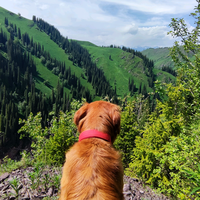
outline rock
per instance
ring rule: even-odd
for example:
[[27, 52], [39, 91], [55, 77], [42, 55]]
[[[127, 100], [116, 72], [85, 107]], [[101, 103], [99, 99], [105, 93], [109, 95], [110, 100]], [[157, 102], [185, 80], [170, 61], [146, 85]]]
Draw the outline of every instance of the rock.
[[9, 187], [10, 185], [7, 183], [5, 183], [5, 185], [3, 189], [2, 190], [2, 191], [6, 191]]
[[50, 187], [46, 195], [48, 196], [52, 196], [53, 194], [53, 187]]
[[126, 192], [130, 190], [131, 190], [131, 185], [129, 184], [124, 184], [123, 191]]
[[24, 187], [23, 186], [21, 183], [18, 187], [18, 190], [20, 190]]
[[30, 199], [29, 194], [27, 191], [22, 199], [25, 200], [29, 200]]
[[0, 189], [1, 191], [3, 187], [4, 189], [4, 184], [0, 184]]
[[9, 177], [10, 174], [6, 172], [5, 174], [4, 172], [4, 174], [0, 176], [0, 184], [2, 182]]
[[[4, 200], [2, 199], [8, 200], [7, 196], [12, 197], [12, 199], [16, 199], [18, 198], [13, 198], [16, 194], [14, 190], [12, 188], [9, 183], [9, 180], [14, 180], [12, 179], [17, 178], [18, 183], [19, 195], [18, 199], [25, 200], [42, 199], [45, 197], [58, 196], [59, 190], [60, 189], [53, 186], [52, 186], [54, 179], [49, 180], [49, 181], [44, 183], [45, 178], [45, 174], [48, 174], [50, 178], [51, 178], [58, 175], [62, 172], [61, 168], [56, 169], [48, 167], [44, 169], [41, 169], [41, 171], [39, 175], [39, 180], [37, 178], [33, 181], [39, 181], [39, 185], [34, 188], [31, 181], [29, 173], [35, 172], [33, 167], [29, 167], [25, 169], [19, 169], [14, 171], [10, 173], [6, 173], [1, 176], [0, 176], [0, 200]], [[124, 176], [124, 185], [123, 189], [124, 199], [127, 200], [140, 200], [144, 199], [149, 200], [168, 200], [168, 198], [161, 194], [156, 194], [149, 186], [143, 187], [143, 183], [136, 178], [132, 178], [127, 176]], [[5, 196], [5, 198], [1, 198], [3, 196]], [[45, 189], [48, 188], [47, 190]]]
[[27, 191], [26, 187], [23, 187], [20, 191], [20, 195], [22, 196], [26, 196], [24, 195], [28, 192]]

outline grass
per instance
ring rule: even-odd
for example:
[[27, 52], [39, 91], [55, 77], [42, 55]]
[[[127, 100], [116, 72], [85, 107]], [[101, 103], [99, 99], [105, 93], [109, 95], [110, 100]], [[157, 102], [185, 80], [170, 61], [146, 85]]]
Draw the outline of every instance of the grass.
[[129, 79], [129, 78], [133, 78], [136, 85], [138, 87], [141, 82], [145, 83], [147, 86], [147, 78], [143, 70], [143, 63], [142, 59], [127, 52], [125, 52], [118, 48], [109, 48], [101, 47], [94, 45], [90, 45], [92, 44], [88, 42], [76, 41], [89, 51], [94, 62], [96, 62], [97, 66], [103, 70], [107, 79], [110, 83], [113, 88], [117, 87], [117, 93], [119, 96], [123, 96], [125, 94], [129, 93], [128, 87]]
[[[152, 49], [154, 48], [147, 49], [143, 51], [142, 50], [142, 54], [146, 55], [148, 58], [154, 61], [155, 68], [160, 69], [164, 66], [168, 66], [174, 68], [174, 64], [172, 59], [170, 55], [170, 48], [166, 47], [164, 48], [160, 48]], [[190, 59], [193, 60], [194, 60], [193, 54], [191, 52], [187, 54]]]
[[[45, 51], [49, 52], [52, 58], [55, 58], [60, 61], [65, 62], [65, 66], [68, 68], [70, 67], [73, 75], [74, 72], [76, 76], [80, 78], [81, 82], [82, 86], [83, 85], [91, 91], [91, 94], [94, 94], [95, 92], [91, 84], [87, 82], [88, 81], [82, 78], [81, 79], [81, 74], [84, 74], [83, 73], [82, 69], [74, 65], [73, 64], [69, 59], [68, 61], [68, 56], [69, 55], [65, 54], [64, 50], [59, 47], [56, 43], [52, 41], [48, 35], [44, 32], [39, 30], [36, 24], [31, 20], [26, 19], [8, 11], [1, 7], [0, 8], [0, 28], [1, 28], [9, 34], [4, 24], [4, 21], [5, 17], [8, 18], [9, 23], [11, 23], [16, 24], [17, 28], [19, 27], [21, 31], [21, 34], [24, 34], [26, 31], [32, 39], [33, 36], [33, 42], [38, 42], [42, 45], [44, 45], [44, 47]], [[41, 91], [50, 94], [51, 90], [43, 84], [44, 83], [38, 80], [40, 79], [49, 80], [54, 88], [57, 84], [58, 77], [57, 77], [46, 70], [45, 70], [37, 59], [35, 59], [37, 64], [37, 70], [39, 71], [39, 75], [38, 79], [36, 76], [37, 81], [36, 88], [41, 89]]]
[[[29, 192], [32, 193], [35, 191], [39, 191], [42, 187], [44, 189], [42, 190], [47, 192], [50, 187], [52, 187], [59, 192], [60, 188], [60, 182], [62, 169], [61, 167], [53, 166], [49, 166], [45, 163], [43, 162], [39, 162], [32, 158], [31, 158], [30, 154], [25, 151], [21, 153], [22, 158], [18, 161], [12, 160], [9, 158], [5, 157], [0, 164], [0, 176], [6, 172], [10, 173], [18, 169], [25, 169], [28, 167], [32, 167], [33, 171], [30, 172], [30, 169], [27, 174], [27, 171], [23, 172], [27, 177], [29, 180], [28, 187], [29, 185]], [[13, 196], [17, 199], [21, 199], [20, 193], [21, 187], [18, 187], [22, 184], [24, 184], [24, 180], [21, 175], [17, 178], [11, 175], [10, 179], [9, 184], [12, 188], [14, 192], [15, 193], [9, 192], [7, 193], [3, 193], [5, 198], [7, 194], [7, 198]], [[59, 199], [56, 195], [51, 197], [45, 197], [45, 199], [54, 200]]]
[[154, 70], [154, 74], [156, 74], [156, 80], [160, 80], [159, 81], [167, 83], [172, 82], [174, 83], [176, 81], [176, 77], [175, 77], [172, 75], [166, 72], [155, 68]]
[[147, 49], [143, 51], [142, 50], [142, 54], [146, 55], [148, 58], [154, 61], [154, 64], [155, 68], [160, 69], [165, 65], [165, 66], [169, 66], [173, 68], [174, 66], [171, 56], [169, 54], [170, 52], [168, 47], [164, 47], [166, 48], [162, 48], [152, 49], [154, 48]]
[[[103, 70], [106, 77], [113, 89], [117, 88], [117, 95], [122, 97], [129, 93], [128, 85], [129, 81], [129, 78], [134, 79], [137, 89], [141, 83], [148, 86], [148, 78], [145, 74], [144, 64], [142, 59], [127, 52], [125, 52], [118, 48], [112, 48], [100, 47], [95, 45], [90, 42], [86, 41], [80, 41], [76, 40], [78, 43], [88, 50], [91, 55], [92, 60], [96, 62], [97, 66]], [[44, 46], [45, 51], [49, 52], [52, 58], [55, 58], [60, 61], [65, 62], [66, 68], [71, 68], [72, 74], [74, 73], [81, 80], [81, 84], [90, 90], [90, 93], [94, 96], [95, 92], [91, 84], [87, 82], [87, 78], [85, 79], [80, 76], [84, 75], [84, 71], [79, 67], [75, 65], [68, 59], [68, 55], [59, 47], [59, 45], [52, 41], [48, 35], [44, 32], [39, 30], [36, 24], [31, 20], [27, 19], [15, 14], [8, 11], [1, 7], [0, 8], [0, 28], [7, 32], [4, 22], [5, 16], [10, 23], [16, 24], [17, 28], [19, 27], [21, 31], [21, 34], [27, 32], [34, 42], [38, 42]], [[49, 96], [51, 93], [51, 89], [56, 87], [58, 81], [58, 77], [52, 73], [45, 67], [41, 64], [40, 59], [34, 57], [37, 67], [38, 74], [35, 78], [36, 82], [36, 88]], [[166, 57], [168, 61], [168, 48], [163, 48], [162, 53], [158, 53], [147, 50], [148, 55], [155, 56], [152, 58], [155, 62], [155, 66], [161, 65], [160, 63], [164, 62]], [[48, 80], [50, 87], [48, 87], [42, 82]], [[65, 87], [65, 92], [69, 93], [70, 91]], [[153, 90], [151, 88], [147, 87], [148, 92]], [[169, 75], [168, 74], [161, 73], [164, 77]], [[95, 100], [99, 99], [99, 97], [95, 97]]]
[[0, 163], [0, 176], [5, 173], [7, 172], [9, 173], [13, 171], [14, 170], [21, 168], [25, 168], [31, 165], [32, 163], [32, 159], [31, 161], [30, 155], [25, 152], [21, 152], [22, 159], [19, 161], [13, 160], [7, 157], [4, 157], [2, 161]]

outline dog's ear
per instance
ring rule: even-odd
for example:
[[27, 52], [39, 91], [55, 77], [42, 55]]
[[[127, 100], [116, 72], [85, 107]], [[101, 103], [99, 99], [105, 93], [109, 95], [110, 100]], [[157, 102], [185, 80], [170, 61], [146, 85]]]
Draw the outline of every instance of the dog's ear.
[[74, 118], [74, 122], [76, 125], [77, 127], [78, 125], [80, 120], [86, 116], [88, 107], [88, 105], [90, 104], [86, 103], [75, 113]]
[[112, 118], [115, 131], [116, 135], [118, 135], [120, 131], [120, 124], [121, 118], [120, 114], [121, 110], [120, 112], [120, 107], [116, 105], [115, 105], [112, 110], [112, 115], [111, 113]]

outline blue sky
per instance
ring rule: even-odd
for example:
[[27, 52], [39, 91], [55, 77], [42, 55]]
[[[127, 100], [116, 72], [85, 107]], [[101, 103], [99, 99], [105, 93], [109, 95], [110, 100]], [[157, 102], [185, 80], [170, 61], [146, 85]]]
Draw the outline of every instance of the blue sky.
[[193, 19], [189, 15], [197, 4], [196, 0], [6, 0], [1, 2], [0, 6], [15, 13], [19, 13], [24, 17], [31, 19], [33, 15], [44, 20], [53, 25], [60, 31], [63, 36], [66, 36], [70, 39], [74, 39], [88, 41], [100, 46], [106, 46], [113, 44], [120, 46], [125, 46], [133, 48], [138, 46], [143, 47], [147, 46], [150, 47], [168, 47], [173, 45], [175, 39], [166, 34], [170, 30], [169, 25], [171, 18], [184, 18], [189, 27], [192, 28], [193, 24]]

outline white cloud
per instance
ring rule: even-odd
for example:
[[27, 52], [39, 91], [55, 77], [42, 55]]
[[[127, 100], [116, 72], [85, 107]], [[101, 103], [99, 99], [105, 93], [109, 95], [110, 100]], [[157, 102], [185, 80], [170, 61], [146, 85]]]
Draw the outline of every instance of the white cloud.
[[45, 10], [49, 8], [49, 6], [45, 4], [38, 7], [41, 8], [39, 9]]
[[[169, 30], [168, 24], [170, 23], [170, 19], [169, 15], [172, 17], [181, 16], [186, 13], [188, 14], [193, 11], [193, 9], [196, 4], [196, 0], [175, 0], [122, 0], [53, 0], [35, 0], [31, 1], [25, 0], [7, 0], [1, 2], [1, 6], [15, 13], [20, 13], [24, 17], [31, 19], [33, 15], [43, 19], [58, 28], [63, 36], [68, 36], [69, 39], [85, 40], [92, 42], [98, 45], [109, 45], [111, 44], [129, 46], [127, 47], [142, 46], [171, 46], [173, 42], [172, 38], [166, 35]], [[112, 5], [117, 5], [117, 10], [112, 10]], [[107, 6], [111, 6], [109, 10], [103, 9]], [[131, 14], [127, 12], [131, 10]], [[167, 14], [169, 18], [165, 18]]]
[[138, 32], [138, 25], [137, 27], [134, 23], [133, 25], [131, 25], [127, 32], [133, 35], [136, 35]]
[[110, 3], [126, 6], [130, 9], [133, 10], [135, 10], [143, 12], [147, 12], [157, 14], [170, 14], [187, 13], [191, 11], [191, 9], [193, 9], [196, 4], [196, 1], [194, 0], [189, 0], [191, 1], [185, 0], [175, 0], [177, 1], [171, 0], [133, 0], [122, 0], [124, 1], [118, 0], [103, 0], [104, 2], [109, 3]]

